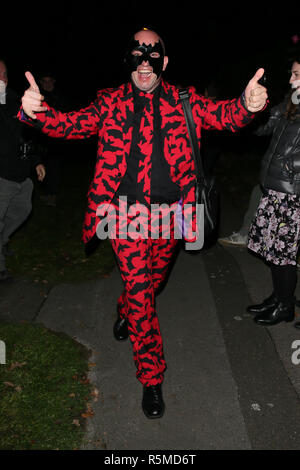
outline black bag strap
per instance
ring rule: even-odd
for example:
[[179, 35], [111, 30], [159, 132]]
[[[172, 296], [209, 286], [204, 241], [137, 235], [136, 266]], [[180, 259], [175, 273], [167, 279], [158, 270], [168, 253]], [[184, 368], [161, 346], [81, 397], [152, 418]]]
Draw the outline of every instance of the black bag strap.
[[186, 122], [191, 144], [193, 156], [195, 163], [196, 172], [197, 180], [205, 184], [205, 178], [202, 160], [197, 136], [196, 131], [195, 123], [193, 118], [191, 106], [190, 101], [190, 94], [187, 89], [179, 90], [179, 97], [181, 101], [184, 112]]

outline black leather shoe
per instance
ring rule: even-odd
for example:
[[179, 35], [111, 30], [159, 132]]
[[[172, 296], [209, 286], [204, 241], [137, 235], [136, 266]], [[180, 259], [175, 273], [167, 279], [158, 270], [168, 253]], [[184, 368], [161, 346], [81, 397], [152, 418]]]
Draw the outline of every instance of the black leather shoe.
[[119, 316], [117, 320], [114, 325], [113, 330], [114, 335], [116, 340], [120, 341], [124, 341], [127, 340], [128, 336], [128, 328], [126, 319]]
[[154, 419], [162, 417], [164, 413], [165, 406], [162, 395], [161, 384], [153, 386], [144, 386], [143, 393], [142, 408], [146, 417], [150, 419]]
[[255, 323], [259, 325], [270, 326], [275, 325], [283, 321], [288, 322], [293, 322], [295, 313], [294, 303], [286, 304], [279, 302], [270, 312], [270, 310], [262, 314], [258, 315], [254, 318]]
[[274, 293], [272, 293], [269, 297], [264, 300], [261, 304], [253, 305], [248, 306], [246, 310], [250, 313], [257, 315], [260, 314], [265, 313], [273, 309], [278, 303], [278, 299]]
[[300, 322], [296, 322], [294, 325], [295, 328], [300, 329]]

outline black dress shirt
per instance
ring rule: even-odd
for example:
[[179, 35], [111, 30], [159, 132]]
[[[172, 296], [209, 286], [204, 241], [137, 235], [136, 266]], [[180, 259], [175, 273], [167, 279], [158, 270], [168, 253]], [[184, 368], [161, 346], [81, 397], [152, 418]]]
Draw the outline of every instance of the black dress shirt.
[[151, 166], [151, 174], [150, 199], [152, 203], [170, 203], [180, 200], [180, 191], [179, 186], [172, 181], [170, 175], [170, 167], [163, 154], [163, 143], [161, 127], [161, 118], [159, 110], [159, 104], [161, 85], [158, 86], [151, 95], [143, 93], [133, 85], [134, 101], [134, 116], [132, 142], [129, 156], [127, 160], [127, 170], [115, 196], [116, 197], [123, 196], [127, 196], [128, 202], [131, 203], [139, 202], [145, 204], [144, 194], [142, 188], [138, 183], [138, 175], [139, 161], [143, 158], [138, 145], [141, 137], [139, 132], [141, 120], [145, 113], [145, 110], [150, 110], [150, 101], [153, 100], [153, 124]]

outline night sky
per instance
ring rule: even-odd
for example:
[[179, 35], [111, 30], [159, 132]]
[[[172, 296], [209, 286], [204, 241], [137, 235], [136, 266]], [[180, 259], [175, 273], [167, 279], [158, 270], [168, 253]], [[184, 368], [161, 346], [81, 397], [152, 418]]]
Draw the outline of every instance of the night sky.
[[149, 26], [156, 30], [165, 41], [169, 63], [165, 77], [171, 84], [194, 85], [201, 92], [212, 80], [217, 86], [219, 98], [234, 97], [241, 92], [258, 67], [262, 66], [267, 69], [270, 91], [275, 94], [288, 80], [286, 59], [292, 44], [291, 37], [300, 32], [295, 10], [276, 4], [272, 8], [244, 2], [238, 7], [227, 4], [192, 2], [164, 1], [141, 2], [131, 1], [117, 2], [108, 0], [104, 2], [34, 2], [18, 4], [8, 8], [7, 20], [2, 37], [2, 56], [6, 59], [9, 69], [9, 85], [21, 94], [26, 86], [24, 71], [31, 70], [37, 77], [40, 72], [49, 70], [56, 74], [60, 88], [82, 103], [93, 99], [98, 88], [117, 86], [128, 79], [122, 64], [124, 51], [131, 35], [143, 26]]

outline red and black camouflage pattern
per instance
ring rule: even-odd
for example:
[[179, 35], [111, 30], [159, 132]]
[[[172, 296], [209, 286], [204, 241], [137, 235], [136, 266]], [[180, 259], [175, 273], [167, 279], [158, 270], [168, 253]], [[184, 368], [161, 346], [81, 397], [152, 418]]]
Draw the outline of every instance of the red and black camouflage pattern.
[[[111, 202], [127, 169], [126, 161], [130, 154], [133, 127], [134, 109], [133, 93], [131, 84], [126, 84], [114, 89], [108, 89], [100, 91], [96, 100], [86, 108], [79, 111], [64, 114], [48, 107], [47, 112], [37, 114], [37, 120], [29, 120], [22, 111], [18, 114], [20, 119], [38, 127], [49, 136], [70, 139], [82, 139], [97, 134], [99, 139], [97, 158], [94, 177], [88, 192], [88, 205], [84, 222], [83, 239], [87, 243], [96, 232], [98, 224], [105, 214], [100, 215], [99, 207], [115, 206], [118, 222], [120, 218], [120, 207]], [[163, 353], [163, 345], [158, 320], [155, 309], [155, 294], [165, 277], [178, 240], [172, 236], [168, 238], [162, 236], [166, 227], [163, 226], [158, 236], [142, 236], [111, 237], [111, 241], [119, 266], [124, 285], [124, 291], [119, 300], [118, 307], [119, 314], [128, 320], [129, 335], [132, 345], [138, 380], [144, 385], [155, 385], [162, 382], [166, 365]], [[186, 212], [193, 216], [196, 212], [195, 199], [195, 170], [184, 115], [177, 88], [162, 81], [160, 101], [161, 131], [164, 155], [170, 167], [170, 177], [180, 186], [183, 206], [190, 205]], [[225, 129], [235, 132], [249, 122], [253, 116], [244, 106], [242, 98], [229, 101], [213, 101], [197, 94], [194, 88], [190, 88], [192, 109], [199, 141], [201, 137], [201, 129]], [[139, 144], [141, 156], [138, 172], [138, 184], [142, 186], [145, 202], [143, 218], [144, 222], [149, 220], [152, 142], [153, 130], [153, 102], [151, 93], [146, 96], [149, 100], [140, 123]], [[191, 230], [195, 233], [195, 216], [189, 233], [185, 234], [185, 240], [194, 241]], [[171, 216], [172, 227], [174, 230], [174, 216]]]
[[[40, 128], [46, 134], [53, 137], [69, 139], [82, 139], [98, 134], [98, 152], [94, 178], [90, 186], [88, 194], [88, 201], [83, 230], [83, 239], [86, 243], [93, 237], [100, 219], [96, 216], [98, 204], [111, 202], [126, 171], [126, 161], [130, 153], [133, 125], [134, 107], [132, 85], [128, 83], [114, 89], [105, 89], [98, 92], [97, 99], [87, 107], [76, 112], [62, 113], [51, 108], [45, 103], [48, 109], [45, 113], [37, 113], [37, 120], [31, 120], [22, 112], [18, 114], [19, 119]], [[186, 241], [195, 241], [191, 231], [195, 232], [196, 227], [195, 188], [195, 170], [183, 111], [176, 87], [162, 81], [160, 101], [161, 127], [163, 138], [163, 149], [165, 157], [170, 166], [170, 175], [173, 181], [179, 185], [183, 199], [183, 207], [189, 205], [188, 211], [192, 216], [192, 225], [185, 235]], [[246, 110], [242, 97], [233, 100], [215, 101], [197, 94], [195, 88], [190, 87], [192, 111], [196, 125], [198, 138], [201, 139], [201, 129], [224, 129], [235, 132], [251, 121], [254, 115]], [[143, 179], [145, 199], [149, 201], [150, 191], [153, 115], [150, 109], [145, 115], [141, 122], [141, 134], [140, 149], [143, 156], [139, 177]], [[191, 220], [188, 214], [186, 220]]]
[[[118, 301], [118, 311], [121, 318], [126, 318], [128, 327], [129, 335], [133, 350], [133, 356], [137, 371], [135, 376], [144, 385], [156, 385], [163, 381], [163, 375], [166, 369], [161, 332], [155, 306], [155, 295], [165, 279], [178, 239], [174, 239], [174, 211], [169, 214], [169, 208], [153, 210], [141, 205], [134, 207], [131, 214], [127, 210], [127, 204], [121, 201], [113, 204], [114, 210], [113, 216], [111, 211], [108, 219], [110, 223], [110, 216], [116, 217], [111, 225], [115, 227], [114, 236], [110, 239], [115, 253], [124, 286], [124, 290]], [[142, 231], [140, 236], [135, 228], [131, 229], [135, 223], [142, 227], [149, 226], [149, 232]], [[164, 223], [167, 219], [171, 221], [167, 229], [171, 237], [166, 238]], [[122, 238], [122, 234], [127, 234], [126, 238]], [[152, 237], [149, 236], [151, 226]], [[138, 219], [134, 216], [138, 213]]]

